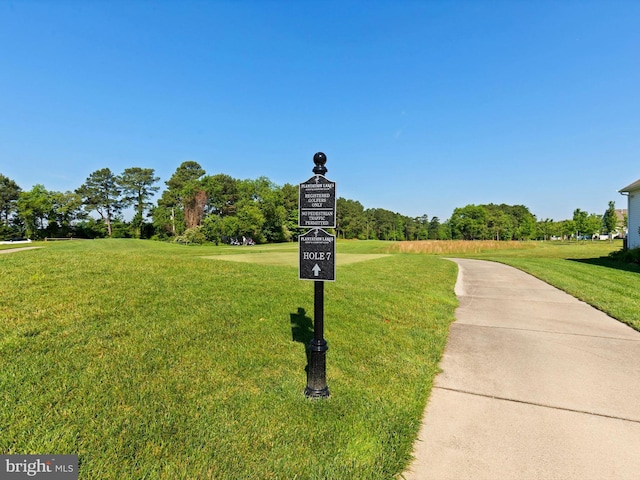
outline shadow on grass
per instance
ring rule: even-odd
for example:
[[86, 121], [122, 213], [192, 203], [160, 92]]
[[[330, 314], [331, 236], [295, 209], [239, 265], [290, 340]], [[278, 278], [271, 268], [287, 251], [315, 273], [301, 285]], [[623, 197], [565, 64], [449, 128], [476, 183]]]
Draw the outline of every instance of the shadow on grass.
[[640, 265], [628, 263], [617, 261], [607, 257], [597, 257], [599, 258], [579, 259], [572, 259], [570, 258], [566, 260], [582, 263], [615, 269], [630, 272], [636, 273], [640, 273]]
[[291, 313], [290, 315], [292, 338], [293, 341], [302, 343], [305, 349], [307, 361], [307, 365], [304, 370], [308, 372], [310, 357], [309, 345], [313, 337], [313, 319], [307, 316], [304, 308], [298, 307], [297, 313]]

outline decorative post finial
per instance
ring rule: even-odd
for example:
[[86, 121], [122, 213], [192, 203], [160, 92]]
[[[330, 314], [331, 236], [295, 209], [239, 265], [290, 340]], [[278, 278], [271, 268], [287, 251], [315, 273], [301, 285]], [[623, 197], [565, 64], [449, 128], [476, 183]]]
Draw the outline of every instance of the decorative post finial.
[[326, 155], [322, 152], [319, 152], [314, 155], [313, 159], [315, 166], [313, 169], [313, 173], [319, 175], [325, 175], [328, 170], [325, 166], [327, 159]]

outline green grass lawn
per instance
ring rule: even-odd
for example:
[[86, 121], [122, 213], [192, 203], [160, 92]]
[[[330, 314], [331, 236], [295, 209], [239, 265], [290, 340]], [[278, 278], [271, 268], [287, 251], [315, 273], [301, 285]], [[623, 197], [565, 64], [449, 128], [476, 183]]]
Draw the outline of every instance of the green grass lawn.
[[[133, 240], [45, 243], [44, 248], [0, 256], [0, 449], [3, 454], [80, 454], [80, 479], [392, 479], [406, 468], [457, 301], [453, 293], [456, 264], [433, 256], [395, 255], [337, 266], [337, 281], [325, 284], [325, 337], [328, 341], [327, 380], [332, 396], [323, 400], [309, 400], [302, 395], [306, 382], [306, 346], [312, 335], [313, 282], [297, 280], [297, 267], [285, 263], [275, 265], [222, 261], [206, 257], [253, 252], [262, 255], [296, 252], [296, 244], [248, 247], [189, 247]], [[339, 242], [338, 254], [384, 253], [382, 244]]]
[[[41, 249], [0, 255], [0, 453], [5, 454], [80, 454], [80, 479], [393, 479], [406, 468], [457, 303], [453, 293], [457, 265], [438, 256], [415, 253], [398, 254], [397, 244], [373, 241], [339, 241], [337, 281], [325, 283], [325, 337], [328, 341], [327, 380], [332, 396], [322, 400], [307, 400], [302, 393], [306, 384], [306, 347], [312, 335], [313, 282], [297, 280], [297, 243], [246, 247], [191, 247], [137, 240], [100, 240], [81, 242], [40, 243]], [[444, 246], [448, 256], [468, 256], [511, 264], [563, 289], [640, 330], [640, 268], [611, 261], [605, 255], [621, 246], [604, 242], [565, 243], [537, 242], [515, 248], [470, 253], [469, 245], [451, 243]]]

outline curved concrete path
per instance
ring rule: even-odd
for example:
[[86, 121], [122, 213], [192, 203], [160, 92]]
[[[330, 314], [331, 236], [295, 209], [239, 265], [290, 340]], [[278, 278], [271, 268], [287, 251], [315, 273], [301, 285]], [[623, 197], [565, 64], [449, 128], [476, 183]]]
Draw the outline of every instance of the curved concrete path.
[[640, 479], [640, 333], [561, 291], [514, 268], [491, 262], [466, 259], [452, 259], [460, 266], [456, 291], [460, 302], [441, 364], [442, 373], [438, 375], [426, 409], [422, 428], [414, 448], [415, 461], [403, 475], [406, 480], [519, 479], [569, 480]]
[[0, 250], [0, 254], [5, 254], [12, 253], [29, 250], [43, 248], [41, 247], [19, 247], [21, 248], [6, 249]]

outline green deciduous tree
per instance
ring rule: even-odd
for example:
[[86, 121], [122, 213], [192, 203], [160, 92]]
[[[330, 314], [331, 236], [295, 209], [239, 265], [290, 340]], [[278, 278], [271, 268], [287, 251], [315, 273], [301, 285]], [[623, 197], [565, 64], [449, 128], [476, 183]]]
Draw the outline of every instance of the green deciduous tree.
[[514, 233], [514, 227], [512, 217], [502, 210], [496, 208], [489, 211], [487, 220], [488, 222], [487, 227], [491, 234], [492, 239], [499, 240], [512, 240]]
[[47, 225], [47, 219], [52, 215], [53, 207], [53, 200], [52, 195], [42, 184], [37, 184], [29, 191], [25, 191], [21, 192], [17, 201], [17, 213], [24, 222], [27, 238], [40, 238]]
[[252, 238], [255, 242], [264, 242], [266, 239], [264, 234], [262, 228], [266, 220], [258, 205], [257, 204], [246, 201], [239, 203], [236, 217], [237, 221], [237, 236], [244, 236]]
[[9, 219], [11, 214], [15, 212], [16, 208], [16, 203], [20, 195], [21, 189], [14, 180], [12, 180], [0, 173], [0, 221], [3, 221], [6, 226], [9, 226]]
[[[287, 213], [283, 205], [283, 201], [281, 189], [266, 177], [262, 176], [255, 180], [246, 180], [241, 182], [241, 191], [245, 189], [245, 195], [243, 199], [243, 206], [245, 209], [245, 216], [248, 211], [246, 209], [250, 202], [258, 209], [260, 215], [255, 212], [246, 218], [252, 218], [255, 223], [253, 226], [253, 232], [249, 235], [256, 241], [280, 242], [290, 239], [291, 234], [287, 232], [284, 227], [287, 217]], [[239, 208], [237, 216], [241, 216], [242, 211]], [[255, 228], [260, 222], [262, 227]]]
[[51, 234], [56, 236], [63, 235], [71, 235], [76, 221], [85, 219], [87, 216], [83, 209], [83, 202], [82, 198], [78, 193], [69, 191], [65, 192], [52, 192], [53, 209], [49, 219], [50, 227], [53, 223], [61, 230], [54, 232], [52, 230]]
[[168, 188], [163, 194], [158, 204], [161, 208], [168, 209], [168, 215], [154, 211], [154, 226], [159, 224], [156, 214], [161, 218], [169, 218], [171, 235], [179, 235], [187, 228], [192, 228], [198, 225], [204, 216], [204, 210], [206, 206], [207, 196], [200, 193], [206, 190], [199, 180], [206, 172], [196, 161], [184, 161], [176, 170], [169, 180], [165, 182]]
[[588, 229], [588, 223], [587, 225], [588, 217], [588, 212], [580, 210], [579, 208], [574, 210], [573, 215], [573, 222], [574, 222], [576, 238], [578, 239], [586, 234]]
[[375, 234], [375, 238], [381, 240], [397, 240], [397, 228], [396, 215], [392, 212], [388, 210], [380, 208], [370, 209], [373, 224], [372, 227]]
[[532, 238], [535, 236], [536, 228], [536, 217], [530, 212], [528, 208], [522, 205], [509, 206], [504, 204], [500, 206], [503, 207], [508, 215], [512, 218], [512, 222], [515, 226], [511, 240], [527, 240]]
[[545, 241], [549, 239], [552, 234], [553, 224], [554, 223], [552, 219], [547, 218], [537, 222], [537, 233], [536, 237]]
[[590, 214], [583, 210], [576, 208], [573, 212], [573, 221], [575, 225], [577, 238], [585, 238], [589, 237], [593, 240], [594, 235], [599, 234], [602, 228], [602, 216], [598, 215], [594, 213]]
[[452, 239], [461, 239], [472, 240], [492, 238], [498, 240], [527, 240], [536, 236], [536, 218], [524, 205], [513, 206], [504, 204], [499, 205], [493, 204], [487, 205], [468, 205], [464, 207], [455, 209], [450, 220]]
[[364, 238], [366, 227], [366, 219], [364, 207], [360, 202], [339, 197], [336, 202], [337, 204], [336, 209], [337, 235], [346, 238]]
[[[165, 202], [166, 198], [165, 195], [166, 189], [158, 202], [158, 206], [152, 208], [151, 213], [154, 229], [159, 238], [164, 238], [168, 236], [173, 236], [177, 234], [181, 234], [184, 230], [184, 217], [182, 209], [178, 209], [173, 205], [168, 206]], [[177, 227], [181, 227], [179, 231]]]
[[603, 223], [605, 230], [609, 237], [610, 243], [613, 239], [613, 235], [617, 232], [618, 224], [618, 218], [616, 212], [615, 205], [615, 201], [609, 201], [608, 207], [603, 216]]
[[570, 240], [572, 236], [576, 231], [576, 222], [573, 220], [564, 220], [560, 222], [561, 238]]
[[207, 209], [208, 213], [222, 217], [235, 214], [239, 194], [238, 191], [238, 181], [230, 176], [225, 174], [218, 174], [202, 178], [202, 184], [208, 196], [208, 204]]
[[464, 207], [455, 209], [450, 220], [453, 238], [455, 239], [472, 240], [484, 239], [488, 238], [488, 212], [485, 206], [479, 205], [468, 205]]
[[602, 216], [598, 214], [592, 214], [587, 215], [585, 235], [590, 236], [592, 240], [597, 236], [599, 236], [602, 230], [603, 224]]
[[286, 213], [286, 217], [283, 227], [287, 240], [295, 240], [302, 230], [298, 226], [298, 186], [287, 183], [281, 187], [280, 192], [282, 205]]
[[1, 174], [0, 175], [0, 239], [10, 238], [16, 235], [17, 233], [16, 229], [10, 223], [13, 215], [16, 211], [16, 204], [21, 191], [22, 191], [15, 181]]

